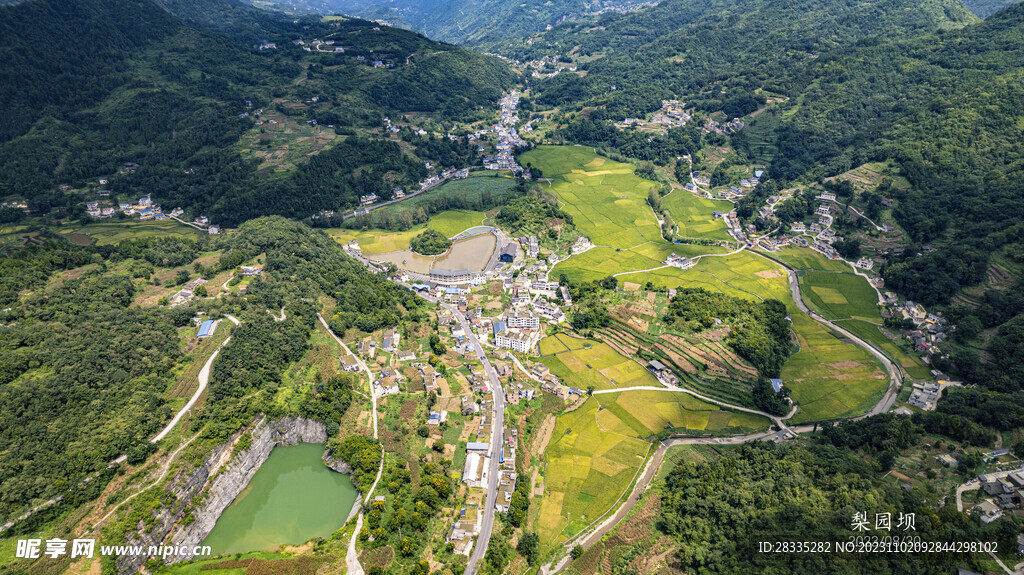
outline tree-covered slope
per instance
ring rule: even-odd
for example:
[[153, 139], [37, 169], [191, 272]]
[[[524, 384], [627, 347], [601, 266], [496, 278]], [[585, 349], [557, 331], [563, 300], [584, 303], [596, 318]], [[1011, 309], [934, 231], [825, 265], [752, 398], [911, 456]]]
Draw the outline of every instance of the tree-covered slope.
[[[318, 17], [292, 20], [228, 3], [171, 1], [180, 14], [198, 16], [205, 7], [233, 15], [229, 27], [244, 37], [247, 29], [279, 47], [259, 51], [253, 43], [182, 22], [150, 1], [84, 0], [68, 7], [56, 0], [34, 0], [0, 8], [0, 79], [6, 85], [0, 96], [0, 195], [26, 198], [34, 211], [62, 210], [65, 215], [82, 199], [59, 192], [59, 184], [80, 185], [93, 178], [115, 173], [126, 161], [141, 164], [137, 172], [110, 183], [115, 193], [152, 193], [156, 201], [219, 217], [219, 223], [233, 224], [264, 213], [308, 216], [313, 211], [355, 206], [361, 189], [387, 189], [384, 172], [361, 174], [366, 183], [360, 190], [345, 185], [299, 207], [300, 195], [290, 195], [302, 173], [311, 173], [302, 157], [293, 168], [260, 175], [257, 162], [241, 153], [240, 136], [254, 129], [255, 111], [285, 102], [317, 102], [313, 105], [281, 107], [293, 122], [318, 121], [341, 135], [370, 137], [384, 116], [415, 112], [444, 122], [485, 117], [513, 77], [502, 61], [406, 32], [359, 20], [323, 21]], [[466, 162], [472, 149], [466, 144], [427, 140], [404, 149], [392, 144], [390, 157], [374, 159], [401, 165], [405, 184], [422, 177], [422, 159], [438, 160], [446, 154]], [[243, 213], [227, 197], [271, 188], [274, 201]], [[346, 52], [306, 52], [293, 40], [332, 39]], [[373, 60], [383, 60], [391, 66], [373, 67]], [[425, 149], [426, 158], [409, 155]]]
[[1008, 6], [1018, 3], [1021, 0], [964, 0], [964, 3], [970, 11], [979, 17], [984, 18]]
[[460, 44], [469, 44], [532, 34], [562, 23], [604, 13], [623, 11], [655, 3], [650, 0], [529, 0], [522, 1], [496, 0], [329, 0], [322, 1], [303, 0], [284, 0], [277, 5], [322, 13], [335, 13], [348, 14], [422, 32], [429, 37]]
[[941, 28], [955, 28], [976, 20], [958, 0], [931, 0], [924, 2], [891, 0], [851, 3], [828, 0], [669, 0], [657, 6], [629, 14], [610, 16], [597, 22], [564, 26], [524, 42], [499, 45], [501, 51], [525, 60], [548, 54], [600, 57], [580, 65], [587, 75], [562, 74], [540, 82], [538, 102], [550, 104], [590, 104], [606, 106], [609, 113], [629, 116], [659, 108], [661, 99], [674, 95], [689, 101], [726, 99], [732, 90], [751, 90], [762, 86], [783, 92], [788, 71], [805, 65], [821, 54], [873, 38], [909, 37]]

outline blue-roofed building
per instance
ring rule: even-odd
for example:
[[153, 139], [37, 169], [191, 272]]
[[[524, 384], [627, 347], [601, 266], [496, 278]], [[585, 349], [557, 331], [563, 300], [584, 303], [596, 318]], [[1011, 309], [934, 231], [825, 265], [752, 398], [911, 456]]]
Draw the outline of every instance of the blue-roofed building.
[[415, 283], [411, 284], [411, 286], [414, 290], [423, 291], [428, 291], [430, 290], [430, 286], [426, 284], [422, 283]]
[[773, 389], [777, 393], [782, 390], [783, 380], [781, 379], [769, 379], [770, 383]]
[[497, 334], [505, 330], [507, 326], [504, 321], [493, 321], [492, 324], [493, 334]]
[[217, 322], [210, 320], [206, 320], [201, 323], [198, 334], [198, 337], [202, 338], [209, 337], [213, 335], [216, 329]]
[[459, 288], [455, 287], [449, 287], [445, 288], [445, 295], [458, 295], [461, 293], [460, 292]]
[[713, 219], [716, 219], [721, 218], [724, 216], [723, 212], [719, 211], [714, 211], [712, 215], [713, 215]]

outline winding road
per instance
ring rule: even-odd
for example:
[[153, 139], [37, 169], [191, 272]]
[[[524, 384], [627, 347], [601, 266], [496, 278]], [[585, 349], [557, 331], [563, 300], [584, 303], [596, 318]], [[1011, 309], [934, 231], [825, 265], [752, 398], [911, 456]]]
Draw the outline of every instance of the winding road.
[[[369, 503], [370, 498], [374, 492], [382, 476], [384, 462], [383, 445], [381, 445], [382, 455], [375, 480], [364, 496], [359, 510], [355, 527], [349, 541], [346, 555], [347, 575], [364, 575], [365, 571], [360, 564], [356, 547], [357, 537], [361, 530], [363, 522], [363, 513], [361, 507]], [[366, 363], [357, 355], [352, 353], [346, 344], [335, 334], [321, 314], [317, 313], [317, 317], [325, 329], [334, 339], [347, 355], [354, 357], [361, 370], [367, 374], [370, 395], [372, 407], [372, 426], [374, 439], [378, 439], [377, 397], [373, 385], [373, 374]]]
[[[668, 449], [673, 446], [691, 444], [728, 445], [739, 444], [749, 441], [767, 439], [776, 434], [772, 431], [748, 435], [723, 437], [674, 437], [663, 440], [648, 463], [641, 477], [637, 480], [629, 497], [611, 517], [589, 532], [572, 540], [573, 545], [577, 544], [587, 548], [600, 540], [628, 515], [650, 483], [659, 468]], [[805, 305], [795, 270], [783, 262], [755, 250], [749, 251], [782, 267], [786, 272], [792, 297], [798, 308], [814, 320], [832, 330], [841, 334], [865, 349], [880, 361], [890, 378], [889, 386], [886, 392], [873, 408], [863, 415], [847, 419], [857, 420], [889, 411], [896, 398], [904, 379], [902, 368], [894, 363], [881, 351], [868, 342], [810, 309]], [[783, 422], [796, 415], [797, 409], [795, 405], [787, 415], [781, 418], [758, 411], [731, 405], [699, 395], [688, 390], [674, 389], [674, 391], [686, 392], [703, 400], [732, 409], [768, 416], [781, 429], [787, 429], [795, 433], [812, 432], [814, 425], [787, 426]], [[540, 573], [546, 575], [557, 573], [571, 562], [571, 558], [567, 555], [540, 567]], [[657, 387], [636, 387], [595, 391], [594, 394], [613, 393], [631, 390], [665, 390]]]
[[[150, 440], [153, 443], [157, 443], [168, 435], [182, 418], [194, 405], [206, 389], [208, 385], [213, 364], [221, 349], [231, 340], [230, 336], [225, 339], [211, 356], [198, 374], [199, 387], [182, 409], [176, 414], [163, 430]], [[225, 314], [225, 317], [231, 321], [236, 326], [240, 324], [239, 320], [233, 316]], [[118, 461], [123, 460], [119, 457]]]

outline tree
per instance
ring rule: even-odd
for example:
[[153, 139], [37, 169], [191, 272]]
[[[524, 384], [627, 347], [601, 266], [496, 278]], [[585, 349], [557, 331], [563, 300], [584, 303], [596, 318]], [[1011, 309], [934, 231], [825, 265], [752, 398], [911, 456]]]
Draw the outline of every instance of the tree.
[[529, 532], [523, 534], [519, 539], [516, 549], [527, 561], [529, 565], [533, 566], [539, 557], [539, 536], [534, 532]]
[[207, 290], [205, 285], [200, 285], [195, 288], [193, 292], [195, 296], [200, 297], [207, 297]]
[[584, 554], [584, 550], [582, 546], [577, 544], [572, 547], [570, 552], [570, 556], [575, 560], [580, 558]]

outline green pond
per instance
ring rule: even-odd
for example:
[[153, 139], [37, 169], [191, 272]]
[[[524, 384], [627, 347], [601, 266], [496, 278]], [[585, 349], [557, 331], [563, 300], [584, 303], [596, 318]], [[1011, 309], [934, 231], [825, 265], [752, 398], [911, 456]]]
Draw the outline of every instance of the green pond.
[[348, 476], [328, 469], [321, 460], [324, 449], [321, 444], [302, 443], [295, 446], [280, 446], [273, 449], [268, 459], [255, 474], [245, 489], [220, 516], [214, 528], [202, 544], [210, 546], [214, 555], [261, 550], [272, 551], [284, 544], [301, 544], [313, 538], [329, 536], [345, 522], [355, 500], [357, 493]]

